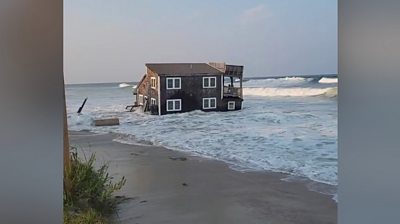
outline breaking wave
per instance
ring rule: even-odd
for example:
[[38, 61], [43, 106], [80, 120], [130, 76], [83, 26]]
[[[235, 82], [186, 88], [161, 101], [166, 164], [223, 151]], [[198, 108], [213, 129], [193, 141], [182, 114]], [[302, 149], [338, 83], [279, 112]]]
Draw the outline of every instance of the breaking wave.
[[119, 85], [120, 88], [130, 87], [131, 85], [127, 83], [122, 83], [120, 84]]
[[329, 88], [245, 88], [243, 89], [243, 93], [244, 95], [253, 96], [257, 96], [278, 97], [302, 97], [317, 96], [324, 95], [329, 97], [333, 97], [337, 95], [337, 87], [331, 87]]
[[338, 78], [328, 78], [324, 77], [320, 79], [319, 82], [320, 83], [338, 83]]
[[256, 79], [252, 79], [247, 81], [243, 83], [244, 87], [271, 87], [284, 86], [288, 87], [291, 86], [295, 86], [308, 83], [313, 81], [314, 79], [313, 78], [295, 77], [285, 77], [283, 78], [276, 78]]
[[303, 81], [311, 81], [314, 79], [312, 78], [296, 77], [286, 77], [284, 78], [279, 78], [276, 80], [287, 81], [294, 81], [298, 82]]

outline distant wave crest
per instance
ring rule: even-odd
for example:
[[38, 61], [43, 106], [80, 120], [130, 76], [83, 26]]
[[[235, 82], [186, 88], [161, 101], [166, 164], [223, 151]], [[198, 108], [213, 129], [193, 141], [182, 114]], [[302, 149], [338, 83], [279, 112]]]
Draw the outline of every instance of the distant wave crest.
[[127, 83], [122, 83], [118, 85], [120, 86], [118, 87], [123, 88], [130, 87], [131, 85]]
[[338, 78], [330, 78], [324, 77], [320, 79], [319, 82], [320, 83], [336, 83], [338, 82]]
[[337, 95], [337, 89], [336, 87], [332, 87], [330, 88], [245, 88], [243, 89], [243, 93], [244, 95], [255, 96], [280, 97], [299, 97], [318, 96], [322, 95], [330, 97], [333, 97]]
[[284, 78], [279, 78], [276, 80], [285, 81], [297, 81], [295, 82], [302, 81], [312, 81], [313, 79], [313, 78], [297, 77], [286, 77]]
[[247, 87], [264, 87], [283, 86], [294, 86], [311, 82], [315, 79], [311, 78], [299, 77], [284, 77], [282, 78], [276, 78], [256, 79], [252, 79], [245, 82], [244, 81], [244, 86]]

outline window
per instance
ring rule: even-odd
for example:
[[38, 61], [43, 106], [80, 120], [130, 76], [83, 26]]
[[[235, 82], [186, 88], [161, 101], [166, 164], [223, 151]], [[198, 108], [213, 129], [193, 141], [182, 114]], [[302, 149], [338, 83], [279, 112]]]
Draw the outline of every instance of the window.
[[235, 101], [228, 101], [228, 110], [235, 110]]
[[172, 100], [167, 100], [167, 111], [181, 111], [181, 99], [170, 99]]
[[156, 86], [156, 78], [155, 77], [151, 77], [151, 88], [154, 88], [155, 90]]
[[203, 77], [203, 88], [216, 88], [216, 77]]
[[151, 98], [151, 105], [156, 105], [156, 99], [155, 98]]
[[166, 79], [167, 85], [167, 89], [181, 89], [181, 78], [177, 77], [179, 78], [168, 78]]
[[203, 109], [215, 109], [216, 107], [216, 98], [203, 98]]
[[139, 96], [138, 99], [138, 103], [137, 101], [138, 105], [143, 105], [143, 95], [141, 94], [137, 95]]

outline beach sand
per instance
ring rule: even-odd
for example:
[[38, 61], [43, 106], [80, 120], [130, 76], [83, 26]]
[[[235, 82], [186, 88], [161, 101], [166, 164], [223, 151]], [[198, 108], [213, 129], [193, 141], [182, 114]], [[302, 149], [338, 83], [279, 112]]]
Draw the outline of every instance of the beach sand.
[[337, 223], [337, 205], [330, 196], [311, 191], [306, 186], [305, 182], [293, 182], [281, 181], [287, 176], [281, 173], [263, 172], [241, 172], [230, 169], [224, 162], [198, 157], [156, 146], [146, 145], [130, 145], [111, 141], [119, 136], [115, 134], [95, 134], [88, 132], [77, 132], [71, 131], [70, 136], [71, 145], [79, 149], [79, 153], [83, 152], [87, 155], [96, 153], [97, 163], [109, 162], [109, 173], [116, 178], [126, 177], [127, 183], [118, 194], [130, 198], [119, 205], [119, 211], [115, 219], [117, 223], [149, 224], [162, 223], [186, 224], [190, 223], [229, 224], [237, 223], [246, 224], [258, 223], [273, 224], [312, 224]]

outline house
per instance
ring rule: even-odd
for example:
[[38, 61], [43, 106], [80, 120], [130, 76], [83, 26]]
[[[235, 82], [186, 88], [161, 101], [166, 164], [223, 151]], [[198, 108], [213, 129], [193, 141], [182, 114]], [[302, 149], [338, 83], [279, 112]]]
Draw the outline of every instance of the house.
[[211, 111], [218, 111], [241, 110], [243, 98], [242, 88], [243, 66], [237, 65], [228, 65], [224, 63], [158, 63], [156, 64], [146, 64], [146, 73], [138, 84], [135, 94], [136, 98], [135, 106], [142, 108], [143, 111], [158, 115], [196, 110]]

